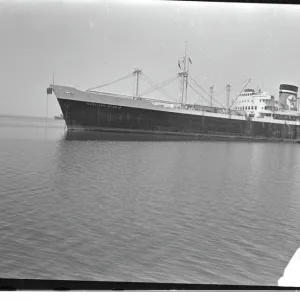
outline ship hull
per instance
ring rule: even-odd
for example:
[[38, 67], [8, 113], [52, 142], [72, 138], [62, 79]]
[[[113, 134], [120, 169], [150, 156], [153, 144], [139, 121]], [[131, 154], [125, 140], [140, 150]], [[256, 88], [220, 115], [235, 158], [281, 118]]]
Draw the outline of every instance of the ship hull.
[[86, 95], [90, 93], [81, 92], [77, 95], [74, 89], [71, 97], [56, 95], [64, 116], [68, 130], [94, 131], [126, 135], [127, 134], [137, 134], [174, 137], [182, 139], [205, 139], [228, 140], [241, 140], [274, 141], [295, 142], [300, 140], [300, 125], [295, 122], [278, 122], [255, 121], [240, 117], [221, 117], [197, 113], [186, 113], [172, 109], [168, 111], [156, 107], [152, 109], [137, 100], [131, 100], [138, 104], [131, 105], [130, 101], [124, 101], [124, 105], [119, 101], [98, 95]]

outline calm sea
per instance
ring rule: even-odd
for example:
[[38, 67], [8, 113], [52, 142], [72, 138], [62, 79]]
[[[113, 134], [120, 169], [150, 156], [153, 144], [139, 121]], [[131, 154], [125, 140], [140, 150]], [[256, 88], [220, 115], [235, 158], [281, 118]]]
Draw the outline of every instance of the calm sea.
[[66, 135], [63, 121], [48, 120], [48, 130], [45, 129], [45, 119], [18, 117], [0, 117], [0, 277], [20, 278], [169, 282], [231, 284], [276, 285], [290, 259], [300, 244], [300, 145], [294, 144], [195, 141], [191, 142], [117, 141], [90, 134], [86, 138], [79, 134]]

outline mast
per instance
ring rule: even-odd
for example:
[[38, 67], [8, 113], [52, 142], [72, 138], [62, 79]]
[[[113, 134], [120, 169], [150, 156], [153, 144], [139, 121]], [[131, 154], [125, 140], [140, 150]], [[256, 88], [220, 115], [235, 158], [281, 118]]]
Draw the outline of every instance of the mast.
[[226, 86], [227, 96], [227, 112], [229, 115], [230, 105], [230, 96], [231, 86], [229, 84]]
[[[184, 72], [186, 86], [185, 89], [185, 105], [187, 101], [187, 94], [188, 78], [189, 62], [189, 60], [187, 63], [186, 59], [187, 61], [187, 42], [186, 40], [185, 53], [185, 57]], [[186, 62], [187, 64], [187, 70], [186, 67]]]
[[184, 103], [185, 86], [186, 68], [186, 58], [187, 46], [187, 42], [186, 40], [185, 53], [185, 54], [183, 58], [184, 69], [182, 73], [181, 72], [182, 78], [182, 89], [181, 102]]
[[141, 75], [142, 71], [139, 69], [135, 69], [135, 72], [134, 70], [133, 75], [137, 76], [136, 77], [136, 86], [135, 95], [136, 99], [138, 97], [139, 87], [139, 76]]
[[212, 102], [213, 98], [213, 91], [214, 85], [210, 87], [210, 100], [211, 106], [210, 104], [211, 108], [213, 106]]
[[186, 105], [187, 99], [187, 91], [188, 83], [189, 65], [192, 63], [190, 57], [187, 56], [187, 40], [186, 43], [185, 50], [185, 54], [184, 56], [178, 63], [179, 68], [181, 69], [180, 61], [181, 62], [183, 62], [183, 72], [178, 73], [181, 77], [181, 103], [185, 103]]

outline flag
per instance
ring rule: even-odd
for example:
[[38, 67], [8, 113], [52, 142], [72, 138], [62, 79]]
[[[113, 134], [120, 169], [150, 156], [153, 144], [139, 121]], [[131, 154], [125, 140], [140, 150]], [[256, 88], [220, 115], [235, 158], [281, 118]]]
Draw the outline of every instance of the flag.
[[181, 69], [180, 61], [178, 59], [178, 67]]
[[48, 87], [50, 88], [47, 88], [47, 94], [52, 94], [52, 88]]
[[189, 56], [189, 61], [192, 65], [192, 62]]

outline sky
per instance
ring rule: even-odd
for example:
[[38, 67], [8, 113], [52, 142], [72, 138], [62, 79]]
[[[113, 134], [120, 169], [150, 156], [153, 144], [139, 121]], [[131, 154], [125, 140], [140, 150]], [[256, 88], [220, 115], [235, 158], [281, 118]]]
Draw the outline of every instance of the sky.
[[[232, 84], [231, 99], [235, 97], [241, 90], [247, 79], [252, 78], [248, 88], [261, 88], [277, 97], [280, 83], [300, 85], [300, 69], [297, 63], [300, 55], [300, 7], [291, 5], [163, 1], [77, 1], [10, 1], [0, 0], [0, 79], [1, 85], [0, 114], [26, 115], [42, 117], [46, 115], [46, 89], [54, 78], [56, 84], [69, 85], [85, 90], [91, 87], [107, 83], [131, 73], [136, 68], [140, 68], [146, 76], [157, 84], [175, 76], [179, 72], [178, 59], [184, 55], [186, 40], [188, 54], [191, 58], [190, 74], [206, 91], [214, 84], [215, 97], [220, 103], [225, 105], [226, 101], [225, 85]], [[133, 76], [125, 80], [102, 89], [102, 91], [133, 95], [135, 82]], [[48, 117], [60, 114], [60, 108], [54, 95], [49, 95], [48, 104]], [[180, 87], [179, 80], [164, 89], [175, 99], [179, 99]], [[188, 103], [201, 103], [198, 95], [188, 90]], [[158, 98], [168, 99], [164, 94], [156, 92], [146, 96]], [[140, 92], [148, 89], [149, 85], [141, 79]]]

